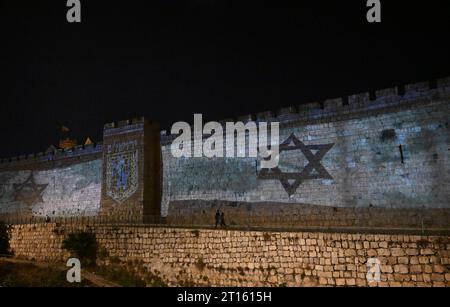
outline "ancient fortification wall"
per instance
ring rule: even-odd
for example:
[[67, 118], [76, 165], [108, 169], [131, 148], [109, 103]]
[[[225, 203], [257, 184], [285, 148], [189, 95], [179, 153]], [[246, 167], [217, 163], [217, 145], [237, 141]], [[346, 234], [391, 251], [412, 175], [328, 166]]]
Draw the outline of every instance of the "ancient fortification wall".
[[[70, 255], [61, 248], [64, 238], [71, 232], [82, 229], [93, 231], [101, 248], [108, 257], [100, 261], [105, 264], [111, 262], [132, 263], [146, 267], [172, 285], [187, 284], [225, 286], [313, 286], [317, 285], [340, 286], [450, 286], [450, 241], [448, 236], [427, 236], [291, 232], [276, 232], [178, 229], [174, 228], [158, 228], [131, 226], [95, 226], [59, 225], [49, 224], [17, 225], [12, 228], [11, 246], [16, 256], [39, 261], [49, 261], [66, 262]], [[367, 282], [367, 260], [375, 256], [380, 262], [381, 273], [380, 282]]]
[[143, 216], [160, 216], [160, 199], [156, 196], [160, 195], [160, 180], [159, 126], [141, 118], [129, 121], [107, 124], [104, 129], [104, 142], [93, 146], [79, 146], [70, 150], [62, 150], [6, 159], [0, 165], [0, 219], [9, 222], [25, 222], [43, 220], [48, 217], [52, 219], [89, 217], [99, 220], [135, 222], [143, 222]]
[[73, 217], [84, 216], [96, 216], [100, 210], [101, 172], [101, 161], [102, 145], [79, 147], [70, 151], [59, 151], [52, 153], [43, 153], [2, 164], [0, 175], [0, 216], [5, 220], [19, 221], [34, 218], [41, 218], [59, 216]]
[[299, 113], [293, 108], [282, 109], [276, 116], [269, 112], [258, 114], [255, 119], [259, 121], [280, 121], [280, 157], [279, 168], [264, 173], [259, 167], [260, 160], [253, 158], [174, 158], [170, 151], [170, 143], [174, 136], [162, 136], [163, 172], [163, 197], [162, 210], [170, 223], [210, 223], [216, 209], [220, 207], [227, 214], [229, 223], [233, 225], [244, 225], [365, 226], [418, 227], [424, 226], [448, 227], [450, 219], [450, 186], [442, 183], [450, 181], [450, 126], [450, 85], [448, 79], [439, 81], [436, 88], [430, 88], [428, 83], [409, 84], [404, 88], [395, 88], [350, 96], [345, 99], [326, 100], [321, 107], [319, 103], [299, 105]]
[[450, 172], [450, 77], [432, 82], [425, 82], [360, 94], [282, 109], [275, 114], [267, 111], [230, 120], [280, 121], [280, 163], [277, 169], [261, 171], [259, 158], [173, 158], [169, 147], [176, 135], [167, 135], [159, 130], [155, 124], [139, 119], [105, 125], [103, 144], [92, 147], [5, 159], [0, 164], [0, 216], [44, 216], [49, 214], [53, 217], [88, 216], [119, 219], [130, 222], [155, 221], [161, 222], [160, 217], [173, 224], [211, 224], [216, 208], [224, 210], [229, 225], [241, 225], [287, 227], [296, 226], [351, 227], [448, 228], [450, 217]]

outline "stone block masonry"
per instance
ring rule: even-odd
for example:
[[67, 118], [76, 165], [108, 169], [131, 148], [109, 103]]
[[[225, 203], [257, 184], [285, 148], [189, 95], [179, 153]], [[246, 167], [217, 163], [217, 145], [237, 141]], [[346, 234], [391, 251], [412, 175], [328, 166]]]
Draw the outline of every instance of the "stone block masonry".
[[135, 120], [108, 124], [104, 126], [104, 142], [95, 146], [79, 146], [73, 149], [42, 153], [0, 163], [0, 220], [15, 223], [33, 220], [43, 221], [47, 218], [54, 220], [84, 218], [95, 219], [99, 221], [114, 221], [143, 223], [145, 216], [160, 217], [161, 188], [160, 171], [160, 134], [158, 124], [140, 118]]
[[8, 161], [0, 164], [0, 219], [9, 222], [20, 222], [24, 220], [60, 217], [96, 217], [100, 211], [100, 206], [102, 162], [102, 143], [94, 145], [79, 146], [68, 150], [57, 150], [53, 152], [40, 153]]
[[450, 224], [450, 187], [442, 183], [450, 181], [449, 141], [450, 137], [450, 79], [439, 80], [437, 87], [431, 88], [427, 82], [407, 85], [403, 93], [397, 88], [381, 90], [372, 95], [366, 93], [349, 96], [345, 104], [343, 99], [330, 99], [321, 104], [315, 103], [299, 106], [299, 112], [293, 107], [280, 110], [276, 116], [270, 112], [259, 113], [256, 117], [246, 116], [257, 121], [280, 121], [280, 160], [278, 168], [270, 170], [261, 170], [259, 158], [174, 158], [170, 151], [172, 135], [162, 135], [163, 177], [163, 190], [162, 213], [171, 224], [211, 224], [216, 209], [224, 211], [231, 225], [270, 225], [276, 227], [296, 226], [353, 227], [448, 228]]
[[26, 216], [49, 217], [61, 216], [72, 217], [93, 216], [97, 215], [100, 210], [101, 172], [101, 160], [97, 159], [89, 161], [73, 164], [58, 168], [41, 169], [37, 167], [23, 170], [0, 172], [0, 192], [1, 198], [0, 215], [7, 216], [21, 215], [22, 217]]
[[158, 125], [143, 118], [122, 121], [104, 125], [102, 144], [0, 160], [0, 220], [49, 217], [56, 218], [87, 217], [107, 222], [138, 223], [158, 223], [208, 225], [214, 224], [214, 212], [221, 208], [229, 225], [285, 228], [322, 227], [360, 227], [405, 228], [450, 230], [450, 157], [450, 77], [430, 82], [423, 82], [344, 97], [284, 108], [276, 112], [262, 112], [252, 115], [240, 116], [230, 121], [280, 122], [280, 156], [278, 168], [262, 169], [259, 158], [202, 157], [176, 158], [171, 154], [171, 143], [177, 136], [160, 132]]
[[172, 201], [170, 212], [167, 218], [167, 224], [172, 225], [182, 224], [189, 225], [210, 225], [218, 207], [226, 213], [226, 221], [228, 225], [252, 228], [275, 228], [294, 229], [313, 227], [333, 228], [350, 227], [361, 229], [366, 228], [385, 228], [393, 232], [397, 229], [423, 229], [438, 228], [442, 230], [448, 229], [450, 222], [450, 210], [443, 208], [410, 208], [406, 206], [402, 208], [370, 207], [358, 207], [318, 206], [302, 203], [293, 204], [278, 202], [265, 202], [253, 203], [216, 200], [206, 201], [202, 200]]
[[107, 124], [104, 128], [103, 175], [101, 195], [101, 216], [127, 222], [144, 222], [144, 216], [160, 216], [160, 157], [159, 124], [143, 119], [132, 121], [122, 121], [116, 124]]
[[[39, 261], [65, 262], [70, 255], [61, 248], [63, 239], [71, 232], [82, 229], [94, 232], [100, 247], [108, 254], [108, 258], [101, 261], [104, 265], [114, 260], [124, 264], [129, 263], [141, 264], [165, 280], [169, 285], [192, 284], [196, 285], [227, 286], [336, 286], [423, 287], [427, 286], [442, 287], [450, 286], [450, 237], [444, 236], [389, 235], [365, 234], [292, 232], [277, 232], [164, 228], [157, 228], [133, 226], [123, 226], [94, 225], [90, 227], [73, 224], [60, 225], [50, 223], [46, 224], [20, 225], [13, 226], [10, 243], [16, 256]], [[368, 282], [366, 277], [367, 273], [367, 260], [375, 256], [380, 262], [381, 275], [380, 282]]]

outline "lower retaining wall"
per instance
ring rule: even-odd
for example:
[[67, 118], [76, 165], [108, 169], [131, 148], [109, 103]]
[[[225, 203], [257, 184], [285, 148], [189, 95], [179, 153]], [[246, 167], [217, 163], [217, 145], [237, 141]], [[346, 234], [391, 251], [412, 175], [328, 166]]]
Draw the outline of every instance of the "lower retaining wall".
[[[190, 284], [220, 286], [316, 286], [320, 285], [355, 286], [450, 286], [450, 241], [448, 236], [430, 236], [289, 232], [276, 232], [165, 228], [138, 226], [102, 226], [61, 225], [50, 223], [42, 224], [16, 225], [12, 227], [10, 244], [15, 256], [38, 261], [65, 262], [71, 255], [62, 249], [62, 242], [68, 234], [77, 230], [89, 230], [95, 233], [101, 250], [108, 256], [100, 262], [107, 264], [114, 260], [123, 263], [142, 265], [161, 277], [170, 285]], [[367, 278], [367, 260], [374, 256], [380, 261], [381, 281], [368, 283]]]

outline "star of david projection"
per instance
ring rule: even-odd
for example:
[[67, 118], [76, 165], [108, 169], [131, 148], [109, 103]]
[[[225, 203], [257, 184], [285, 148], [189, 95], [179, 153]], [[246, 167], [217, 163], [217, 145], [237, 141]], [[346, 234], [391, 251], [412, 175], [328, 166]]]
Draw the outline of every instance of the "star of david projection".
[[[279, 147], [279, 152], [294, 150], [300, 150], [308, 161], [308, 163], [301, 172], [283, 172], [277, 167], [271, 169], [267, 168], [261, 170], [258, 174], [258, 179], [274, 180], [279, 180], [287, 193], [290, 196], [294, 194], [299, 186], [306, 180], [317, 179], [334, 179], [320, 162], [327, 152], [333, 147], [334, 143], [318, 145], [306, 145], [297, 138], [293, 132]], [[317, 151], [314, 155], [313, 151]]]
[[23, 202], [30, 207], [36, 203], [43, 202], [42, 195], [43, 191], [44, 191], [48, 184], [36, 184], [33, 173], [31, 173], [27, 180], [20, 184], [14, 184], [15, 197], [15, 201]]

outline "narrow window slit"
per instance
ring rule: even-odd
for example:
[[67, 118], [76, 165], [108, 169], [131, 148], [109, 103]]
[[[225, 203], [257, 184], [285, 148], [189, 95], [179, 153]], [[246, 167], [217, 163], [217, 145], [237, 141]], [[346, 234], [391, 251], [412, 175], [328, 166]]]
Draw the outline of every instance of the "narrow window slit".
[[401, 163], [404, 164], [404, 160], [403, 149], [402, 145], [399, 145], [399, 150], [401, 159]]

